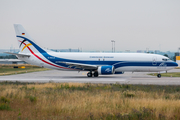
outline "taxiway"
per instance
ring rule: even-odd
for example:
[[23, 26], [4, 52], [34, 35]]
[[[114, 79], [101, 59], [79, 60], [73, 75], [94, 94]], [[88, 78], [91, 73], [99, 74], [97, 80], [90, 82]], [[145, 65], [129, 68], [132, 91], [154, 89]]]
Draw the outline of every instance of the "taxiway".
[[[126, 72], [125, 74], [113, 75], [100, 75], [99, 77], [95, 77], [89, 78], [85, 75], [88, 73], [84, 72], [80, 72], [80, 73], [73, 71], [61, 71], [53, 70], [49, 70], [47, 71], [35, 72], [22, 74], [10, 75], [4, 76], [0, 76], [0, 81], [11, 81], [30, 82], [72, 82], [91, 83], [111, 83], [130, 84], [142, 84], [165, 85], [180, 85], [180, 77], [164, 77], [158, 78], [155, 76], [146, 75], [149, 73], [138, 72], [140, 73], [134, 73]], [[169, 71], [167, 72], [180, 72], [180, 69], [174, 69]]]

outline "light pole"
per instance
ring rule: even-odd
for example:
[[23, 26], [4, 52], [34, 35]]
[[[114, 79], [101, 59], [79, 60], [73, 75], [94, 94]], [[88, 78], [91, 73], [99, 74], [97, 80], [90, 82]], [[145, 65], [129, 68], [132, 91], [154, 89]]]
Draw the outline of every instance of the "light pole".
[[112, 53], [113, 51], [113, 40], [111, 40], [112, 44]]
[[113, 41], [114, 43], [114, 53], [115, 51], [115, 41], [113, 40], [111, 40], [112, 44], [112, 53], [113, 51]]
[[115, 40], [114, 42], [114, 53], [115, 51]]

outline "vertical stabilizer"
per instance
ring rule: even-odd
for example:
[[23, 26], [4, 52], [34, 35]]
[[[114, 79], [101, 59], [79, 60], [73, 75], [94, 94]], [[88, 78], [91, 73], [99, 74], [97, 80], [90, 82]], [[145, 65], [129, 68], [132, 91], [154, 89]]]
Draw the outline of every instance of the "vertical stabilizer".
[[15, 28], [16, 35], [18, 42], [20, 53], [26, 53], [39, 52], [43, 52], [44, 50], [38, 46], [32, 38], [24, 28], [21, 24], [14, 24], [14, 28]]

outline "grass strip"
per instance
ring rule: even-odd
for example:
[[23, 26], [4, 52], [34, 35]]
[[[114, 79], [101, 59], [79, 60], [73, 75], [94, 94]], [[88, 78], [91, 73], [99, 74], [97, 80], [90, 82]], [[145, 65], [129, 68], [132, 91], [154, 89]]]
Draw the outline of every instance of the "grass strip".
[[[14, 82], [10, 82], [6, 81], [0, 83], [0, 97], [1, 99], [0, 104], [2, 104], [0, 112], [0, 119], [59, 119], [73, 119], [80, 120], [78, 119], [89, 120], [97, 119], [108, 120], [137, 120], [142, 119], [151, 120], [180, 119], [180, 86], [160, 85], [132, 85], [110, 84], [102, 84], [80, 83], [40, 83]], [[6, 104], [6, 106], [3, 105]]]
[[[25, 64], [21, 65], [0, 65], [0, 76], [6, 75], [19, 74], [33, 72], [41, 71], [50, 70], [50, 69], [38, 67], [38, 66], [31, 65]], [[26, 68], [14, 68], [14, 66], [19, 67], [25, 66], [24, 67]]]
[[[173, 73], [161, 73], [161, 76], [164, 77], [180, 77], [180, 72], [177, 72]], [[157, 76], [157, 73], [151, 73], [153, 74], [149, 74], [147, 75]]]

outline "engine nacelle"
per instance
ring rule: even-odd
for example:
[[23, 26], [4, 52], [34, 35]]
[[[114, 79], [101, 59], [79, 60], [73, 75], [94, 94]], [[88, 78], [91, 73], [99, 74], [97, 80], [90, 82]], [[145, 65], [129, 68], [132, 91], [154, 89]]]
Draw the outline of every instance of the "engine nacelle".
[[108, 65], [106, 66], [102, 66], [98, 67], [98, 74], [106, 75], [113, 74], [114, 74], [115, 70], [114, 66]]

